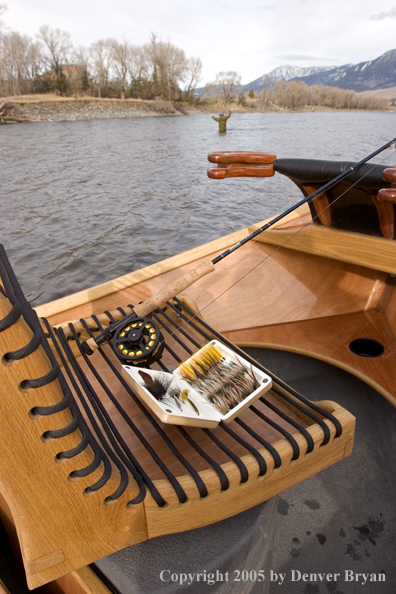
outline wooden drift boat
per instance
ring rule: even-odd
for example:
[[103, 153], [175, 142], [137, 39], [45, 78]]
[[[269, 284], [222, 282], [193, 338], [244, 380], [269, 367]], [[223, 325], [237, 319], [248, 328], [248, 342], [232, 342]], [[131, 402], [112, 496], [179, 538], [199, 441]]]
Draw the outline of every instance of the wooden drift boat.
[[[367, 382], [394, 406], [396, 394], [393, 366], [396, 321], [394, 213], [396, 170], [380, 166], [356, 169], [352, 164], [282, 159], [262, 153], [213, 153], [208, 159], [218, 167], [208, 171], [213, 179], [240, 176], [269, 177], [277, 172], [292, 179], [310, 199], [271, 226], [265, 221], [136, 272], [34, 309], [26, 301], [4, 250], [1, 254], [0, 333], [1, 361], [1, 433], [4, 446], [0, 461], [1, 507], [3, 520], [10, 534], [16, 531], [29, 588], [46, 587], [48, 592], [111, 592], [89, 565], [113, 553], [154, 537], [196, 529], [236, 515], [287, 490], [352, 454], [355, 420], [334, 391], [334, 398], [323, 400], [318, 393], [313, 401], [290, 386], [265, 363], [266, 347], [306, 354], [344, 369]], [[170, 372], [214, 340], [271, 378], [272, 386], [228, 424], [221, 420], [216, 427], [172, 424], [157, 417], [121, 372], [127, 366]], [[137, 339], [132, 320], [143, 320]], [[330, 179], [342, 177], [327, 189]], [[150, 340], [158, 332], [161, 341]], [[227, 263], [220, 262], [227, 251]], [[131, 339], [125, 348], [125, 335]]]

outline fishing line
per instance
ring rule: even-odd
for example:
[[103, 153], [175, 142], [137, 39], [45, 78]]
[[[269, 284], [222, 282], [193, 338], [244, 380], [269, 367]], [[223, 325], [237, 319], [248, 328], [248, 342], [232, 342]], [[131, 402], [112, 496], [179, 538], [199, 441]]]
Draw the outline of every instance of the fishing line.
[[[311, 226], [312, 222], [319, 218], [319, 214], [316, 214], [310, 221], [303, 225], [294, 233], [286, 239], [268, 254], [259, 262], [244, 274], [237, 280], [206, 305], [200, 309], [200, 314], [204, 311], [229, 291], [270, 258], [290, 241], [296, 237], [299, 233], [308, 227]], [[385, 163], [392, 155], [387, 155], [378, 163], [373, 164], [372, 168], [365, 173], [355, 182], [345, 189], [346, 190], [333, 200], [332, 204], [334, 204], [354, 187], [359, 184], [362, 180], [379, 166]], [[198, 317], [197, 313], [188, 320], [178, 325], [180, 329], [189, 324], [189, 321]], [[339, 183], [335, 181], [326, 188], [330, 189]], [[169, 337], [172, 337], [180, 330], [179, 329], [169, 333]], [[330, 204], [322, 209], [320, 213], [321, 214], [330, 208]], [[395, 151], [396, 149], [396, 144], [393, 144], [388, 147]], [[304, 202], [305, 205], [312, 201], [313, 197], [308, 202]], [[270, 223], [278, 217], [275, 217], [269, 221]], [[356, 169], [353, 169], [348, 173], [350, 174]]]
[[[278, 250], [285, 246], [289, 241], [293, 239], [302, 231], [311, 225], [311, 222], [319, 218], [319, 214], [316, 214], [310, 221], [303, 225], [293, 234], [286, 239], [268, 254], [258, 263], [254, 266], [241, 277], [216, 297], [212, 301], [202, 308], [202, 312], [235, 286], [242, 280], [247, 277], [250, 273], [256, 269], [268, 259], [274, 255]], [[377, 167], [383, 164], [391, 156], [388, 156], [379, 163], [373, 165], [373, 167], [363, 175], [356, 182], [352, 184], [339, 196], [333, 200], [332, 204], [334, 204], [341, 198], [350, 191], [350, 189], [358, 184]], [[330, 204], [322, 209], [320, 213], [321, 214], [330, 208]], [[329, 190], [336, 185], [336, 183], [329, 187]]]
[[[112, 324], [95, 337], [83, 342], [82, 347], [87, 354], [91, 354], [105, 342], [112, 340], [115, 334], [122, 334], [122, 340], [115, 351], [119, 356], [129, 355], [131, 358], [148, 356], [152, 350], [149, 343], [153, 337], [136, 330], [133, 325], [140, 315], [143, 323], [144, 316], [156, 309], [161, 304], [179, 294], [200, 278], [214, 269], [215, 264], [283, 219], [303, 205], [308, 203], [318, 196], [324, 193], [346, 178], [377, 155], [390, 147], [395, 148], [396, 137], [360, 161], [355, 163], [325, 184], [280, 214], [269, 220], [263, 225], [217, 256], [212, 260], [206, 259], [193, 270], [176, 280], [162, 290], [134, 308], [133, 312], [121, 320]], [[200, 311], [205, 310], [249, 274], [275, 253], [320, 215], [315, 215], [308, 224], [304, 225], [251, 269], [237, 281], [217, 296]], [[380, 164], [375, 164], [370, 171], [363, 175], [342, 194], [343, 195], [352, 187], [361, 181], [365, 176]], [[123, 328], [127, 328], [128, 324], [132, 325], [127, 334], [123, 333]], [[161, 335], [160, 341], [161, 347], [164, 340]], [[175, 337], [175, 332], [170, 335]], [[128, 345], [123, 344], [128, 340]], [[143, 330], [145, 325], [141, 324]]]

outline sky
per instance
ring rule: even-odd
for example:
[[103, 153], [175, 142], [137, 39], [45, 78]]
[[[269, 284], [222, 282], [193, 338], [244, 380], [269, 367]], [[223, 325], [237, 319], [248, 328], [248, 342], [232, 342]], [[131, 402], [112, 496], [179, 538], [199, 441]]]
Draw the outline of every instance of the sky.
[[283, 65], [302, 66], [336, 66], [359, 63], [375, 59], [385, 52], [396, 48], [395, 30], [396, 24], [396, 0], [329, 0], [106, 0], [69, 0], [60, 2], [56, 0], [0, 0], [0, 4], [6, 4], [8, 8], [2, 19], [7, 28], [34, 38], [42, 25], [68, 32], [74, 47], [88, 47], [93, 42], [111, 37], [120, 40], [126, 39], [133, 45], [140, 46], [148, 43], [151, 33], [183, 50], [187, 57], [199, 57], [203, 64], [201, 85], [214, 81], [219, 71], [237, 71], [244, 85]]

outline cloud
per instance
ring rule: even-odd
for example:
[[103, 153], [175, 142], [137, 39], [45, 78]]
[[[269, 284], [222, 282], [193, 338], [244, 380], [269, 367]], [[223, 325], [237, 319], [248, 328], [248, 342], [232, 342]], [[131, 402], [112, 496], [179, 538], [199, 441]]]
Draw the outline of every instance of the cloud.
[[380, 21], [388, 18], [392, 19], [396, 19], [396, 6], [393, 6], [389, 11], [385, 12], [381, 12], [370, 17], [371, 20], [375, 20]]

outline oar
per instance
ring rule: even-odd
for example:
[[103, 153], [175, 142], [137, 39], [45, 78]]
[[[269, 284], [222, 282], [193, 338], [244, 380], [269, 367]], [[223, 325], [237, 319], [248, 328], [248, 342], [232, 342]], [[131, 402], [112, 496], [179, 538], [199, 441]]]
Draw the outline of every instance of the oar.
[[395, 144], [396, 137], [380, 148], [346, 170], [303, 199], [286, 210], [246, 237], [233, 246], [222, 253], [212, 260], [206, 259], [194, 269], [171, 283], [144, 302], [134, 307], [134, 311], [126, 316], [121, 320], [110, 325], [102, 332], [95, 337], [83, 342], [81, 346], [86, 354], [91, 354], [96, 350], [104, 343], [111, 340], [117, 330], [135, 319], [133, 318], [146, 316], [168, 300], [176, 296], [208, 273], [213, 271], [217, 263], [254, 238], [274, 225], [301, 206], [319, 194], [321, 194], [380, 153]]

